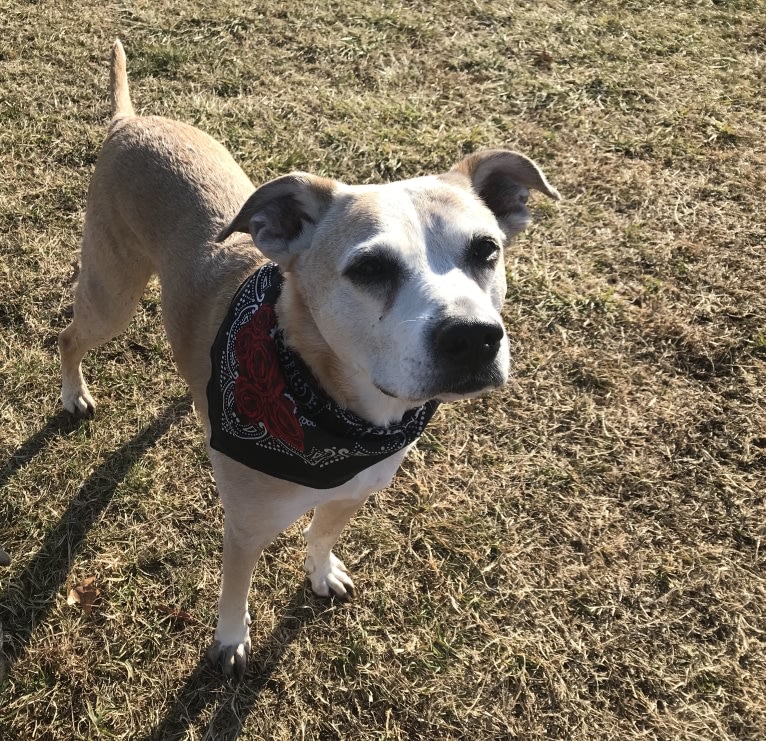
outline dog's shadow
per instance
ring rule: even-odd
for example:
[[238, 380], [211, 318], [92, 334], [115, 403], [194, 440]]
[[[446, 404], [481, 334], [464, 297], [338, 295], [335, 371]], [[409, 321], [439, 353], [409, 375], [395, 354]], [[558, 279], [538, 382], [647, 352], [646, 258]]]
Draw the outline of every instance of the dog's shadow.
[[[10, 649], [6, 659], [11, 666], [20, 657], [28, 643], [35, 626], [46, 618], [68, 576], [74, 555], [79, 551], [90, 529], [110, 502], [118, 486], [135, 462], [161, 438], [171, 427], [192, 409], [191, 398], [186, 396], [169, 404], [155, 420], [106, 458], [87, 478], [56, 525], [47, 533], [38, 550], [19, 574], [12, 578], [0, 594], [0, 623], [3, 627], [6, 647]], [[73, 431], [80, 423], [63, 410], [50, 418], [44, 427], [33, 435], [8, 458], [0, 472], [0, 491], [16, 473], [44, 451], [53, 438]]]
[[[83, 544], [90, 529], [110, 503], [118, 486], [135, 462], [151, 449], [168, 430], [192, 409], [191, 398], [185, 397], [168, 405], [150, 424], [108, 456], [87, 478], [56, 525], [47, 533], [38, 550], [19, 574], [11, 578], [0, 594], [0, 621], [5, 639], [4, 672], [11, 668], [22, 656], [35, 627], [46, 619], [70, 571], [72, 560]], [[287, 648], [306, 626], [319, 621], [325, 622], [332, 619], [333, 609], [302, 585], [285, 608], [277, 625], [250, 655], [248, 672], [241, 683], [229, 682], [203, 658], [189, 675], [162, 721], [145, 735], [145, 741], [158, 741], [185, 737], [208, 706], [216, 705], [204, 737], [218, 741], [238, 738], [245, 720], [256, 705]], [[6, 460], [0, 472], [0, 490], [24, 467], [45, 451], [51, 440], [74, 431], [81, 423], [63, 411], [49, 418], [44, 427], [29, 438]]]

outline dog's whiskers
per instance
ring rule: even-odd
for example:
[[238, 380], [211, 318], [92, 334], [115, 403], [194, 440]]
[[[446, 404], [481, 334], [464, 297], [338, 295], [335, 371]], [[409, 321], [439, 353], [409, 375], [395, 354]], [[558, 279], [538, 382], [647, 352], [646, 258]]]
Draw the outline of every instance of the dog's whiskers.
[[408, 319], [402, 320], [399, 324], [399, 326], [408, 323], [412, 323], [425, 322], [429, 321], [430, 317], [426, 316], [419, 316], [421, 317], [416, 317]]

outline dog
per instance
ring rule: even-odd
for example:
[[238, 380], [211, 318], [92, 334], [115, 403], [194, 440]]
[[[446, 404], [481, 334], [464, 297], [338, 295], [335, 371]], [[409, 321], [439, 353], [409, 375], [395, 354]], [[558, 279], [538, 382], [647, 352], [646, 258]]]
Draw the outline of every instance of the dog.
[[316, 595], [345, 597], [353, 588], [352, 579], [332, 549], [344, 527], [370, 494], [387, 486], [439, 403], [478, 396], [507, 382], [510, 344], [500, 314], [506, 291], [503, 247], [531, 221], [526, 205], [530, 188], [556, 200], [560, 197], [537, 165], [526, 156], [502, 149], [472, 153], [444, 173], [380, 185], [352, 185], [298, 171], [255, 187], [222, 145], [195, 127], [161, 117], [135, 115], [129, 94], [125, 52], [118, 39], [112, 49], [110, 83], [112, 119], [89, 186], [72, 323], [59, 335], [63, 406], [77, 417], [91, 417], [96, 406], [81, 373], [84, 354], [125, 330], [152, 274], [160, 275], [163, 320], [177, 367], [186, 380], [205, 429], [209, 456], [225, 514], [222, 581], [215, 637], [206, 655], [229, 675], [243, 676], [250, 648], [248, 596], [253, 570], [263, 549], [285, 528], [312, 509], [304, 567]]

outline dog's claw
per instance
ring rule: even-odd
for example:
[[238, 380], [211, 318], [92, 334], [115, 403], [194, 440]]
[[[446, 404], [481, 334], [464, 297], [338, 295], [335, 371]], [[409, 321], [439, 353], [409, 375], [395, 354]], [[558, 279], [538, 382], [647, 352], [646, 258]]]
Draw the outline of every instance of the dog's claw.
[[95, 413], [95, 402], [87, 390], [68, 395], [62, 394], [63, 405], [66, 411], [72, 415], [77, 419], [92, 419]]
[[220, 641], [215, 639], [206, 652], [207, 660], [214, 666], [219, 666], [223, 672], [225, 676], [235, 679], [239, 681], [243, 679], [247, 666], [247, 657], [251, 647], [250, 637], [248, 637], [245, 642], [229, 645], [225, 645]]
[[306, 572], [311, 582], [312, 590], [315, 594], [325, 597], [329, 596], [331, 592], [341, 599], [349, 598], [353, 595], [354, 585], [343, 562], [330, 552], [328, 559], [323, 563], [317, 564], [310, 556], [306, 558], [305, 567]]
[[82, 410], [78, 408], [74, 413], [74, 416], [78, 419], [92, 419], [95, 413], [95, 409], [93, 405], [88, 404]]

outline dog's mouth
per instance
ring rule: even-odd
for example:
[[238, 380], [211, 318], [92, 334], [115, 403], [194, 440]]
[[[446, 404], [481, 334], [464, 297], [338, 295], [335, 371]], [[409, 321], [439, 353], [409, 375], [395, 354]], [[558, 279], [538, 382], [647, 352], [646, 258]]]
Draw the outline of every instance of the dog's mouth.
[[[396, 394], [377, 384], [374, 384], [376, 389], [385, 395], [391, 398], [397, 399], [401, 399], [403, 398]], [[411, 401], [408, 399], [403, 399], [405, 401]]]
[[468, 374], [456, 374], [443, 378], [423, 389], [422, 393], [415, 394], [409, 393], [405, 395], [394, 392], [382, 385], [375, 384], [376, 389], [386, 396], [410, 403], [414, 406], [423, 404], [430, 400], [453, 401], [475, 397], [493, 390], [505, 384], [506, 378], [499, 368], [489, 368], [481, 372]]
[[496, 367], [482, 372], [469, 375], [445, 379], [443, 383], [439, 385], [437, 392], [431, 397], [443, 400], [453, 400], [474, 397], [502, 386], [506, 380], [505, 375]]

